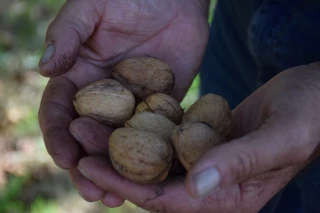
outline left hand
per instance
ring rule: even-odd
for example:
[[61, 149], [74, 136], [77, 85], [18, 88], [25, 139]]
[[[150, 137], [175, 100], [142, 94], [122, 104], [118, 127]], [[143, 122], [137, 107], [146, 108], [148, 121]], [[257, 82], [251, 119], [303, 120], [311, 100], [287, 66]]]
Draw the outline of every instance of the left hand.
[[[86, 157], [81, 160], [78, 167], [82, 174], [103, 189], [130, 201], [144, 209], [154, 211], [169, 213], [221, 212], [226, 213], [241, 212], [252, 213], [257, 212], [299, 172], [308, 164], [319, 156], [320, 126], [320, 63], [295, 67], [282, 72], [256, 91], [239, 105], [233, 112], [236, 135], [235, 139], [225, 144], [219, 146], [207, 152], [189, 172], [185, 180], [180, 178], [153, 185], [145, 185], [134, 183], [117, 174], [112, 168], [108, 159], [92, 156]], [[79, 123], [85, 124], [84, 119], [80, 118], [74, 127], [80, 127]], [[82, 142], [86, 144], [86, 140], [90, 135], [78, 134], [83, 135]], [[90, 134], [99, 135], [93, 126]], [[107, 206], [109, 201], [106, 197], [102, 202]], [[73, 131], [81, 132], [82, 128], [73, 128]], [[95, 140], [97, 144], [107, 142]]]
[[[58, 167], [69, 170], [73, 182], [82, 197], [88, 201], [102, 200], [105, 195], [113, 200], [113, 205], [119, 205], [124, 200], [116, 196], [112, 196], [110, 192], [104, 192], [80, 174], [77, 168], [78, 160], [85, 155], [92, 155], [92, 151], [97, 152], [102, 144], [84, 152], [77, 141], [77, 135], [69, 130], [70, 123], [78, 116], [74, 108], [72, 100], [76, 92], [91, 82], [110, 77], [114, 65], [126, 58], [149, 55], [166, 62], [175, 73], [175, 85], [171, 95], [178, 100], [182, 99], [201, 65], [201, 60], [207, 45], [209, 33], [208, 16], [209, 0], [164, 0], [158, 1], [145, 0], [67, 0], [48, 28], [46, 38], [47, 47], [40, 61], [40, 73], [45, 76], [51, 77], [44, 91], [39, 110], [39, 122], [43, 135], [46, 149]], [[99, 135], [105, 136], [101, 132], [108, 134], [113, 130], [102, 125]]]

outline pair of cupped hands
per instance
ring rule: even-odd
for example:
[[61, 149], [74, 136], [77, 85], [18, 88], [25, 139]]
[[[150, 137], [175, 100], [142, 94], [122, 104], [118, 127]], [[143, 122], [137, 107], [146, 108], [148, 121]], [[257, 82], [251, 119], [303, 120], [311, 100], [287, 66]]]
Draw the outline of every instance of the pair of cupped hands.
[[209, 28], [207, 20], [209, 0], [163, 0], [159, 1], [143, 0], [68, 0], [48, 28], [46, 39], [47, 46], [39, 65], [41, 74], [50, 78], [43, 95], [39, 112], [39, 120], [47, 150], [58, 166], [69, 171], [74, 184], [83, 198], [88, 201], [102, 201], [107, 207], [117, 207], [127, 200], [146, 210], [169, 213], [219, 212], [223, 213], [234, 212], [257, 213], [264, 205], [305, 167], [319, 156], [320, 124], [320, 64], [316, 63], [296, 67], [283, 71], [256, 91], [245, 100], [232, 112], [235, 134], [234, 139], [207, 152], [188, 173], [186, 177], [170, 179], [160, 184], [148, 185], [138, 184], [124, 178], [113, 170], [108, 155], [108, 138], [113, 130], [90, 119], [78, 117], [73, 106], [72, 100], [76, 92], [90, 82], [109, 77], [112, 66], [124, 58], [147, 54], [165, 61], [175, 71], [176, 83], [172, 96], [180, 102], [198, 71], [207, 44]]

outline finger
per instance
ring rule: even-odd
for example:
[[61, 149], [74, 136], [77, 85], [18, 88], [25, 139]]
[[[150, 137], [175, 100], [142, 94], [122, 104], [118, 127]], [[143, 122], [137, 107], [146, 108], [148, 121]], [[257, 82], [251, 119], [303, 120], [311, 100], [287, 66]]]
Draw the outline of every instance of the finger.
[[116, 195], [112, 193], [108, 193], [108, 191], [101, 200], [101, 201], [104, 205], [109, 207], [112, 208], [121, 206], [124, 202], [125, 200]]
[[73, 182], [75, 186], [78, 190], [80, 196], [85, 200], [89, 202], [92, 202], [101, 200], [104, 196], [105, 192], [89, 180], [82, 175], [79, 171], [77, 167], [73, 167], [75, 168], [70, 169], [70, 175]]
[[[88, 118], [78, 118], [71, 123], [69, 128], [70, 132], [77, 140], [82, 146], [86, 153], [89, 155], [108, 156], [108, 139], [111, 135], [112, 129], [99, 123], [98, 122]], [[103, 204], [109, 207], [117, 207], [122, 205], [125, 200], [115, 194], [110, 192], [106, 192], [106, 193], [101, 200]], [[83, 189], [85, 186], [80, 183], [76, 184], [79, 191], [80, 195], [85, 198], [86, 197], [92, 200], [89, 189], [85, 188]], [[87, 181], [92, 182], [87, 179], [83, 177]], [[100, 191], [103, 190], [99, 188]]]
[[71, 135], [68, 130], [70, 123], [77, 115], [72, 105], [72, 98], [78, 89], [67, 79], [62, 77], [57, 77], [49, 80], [48, 84], [44, 92], [39, 111], [39, 121], [47, 151], [52, 157], [55, 163], [60, 167], [66, 169], [70, 169], [76, 165], [80, 156], [80, 147]]
[[39, 63], [40, 71], [42, 75], [50, 77], [57, 76], [69, 70], [76, 62], [79, 54], [81, 44], [83, 44], [90, 36], [93, 33], [95, 26], [99, 21], [104, 11], [104, 7], [100, 0], [87, 1], [85, 0], [68, 0], [61, 9], [54, 20], [49, 26], [47, 31], [46, 40], [47, 47]]
[[113, 131], [114, 130], [93, 120], [88, 118], [77, 118], [79, 119], [74, 120], [70, 125], [69, 131], [77, 140], [82, 146], [85, 151], [88, 155], [93, 155], [108, 156], [108, 139]]
[[[200, 203], [196, 200], [193, 199], [187, 194], [183, 185], [183, 180], [178, 179], [157, 184], [143, 184], [135, 183], [121, 176], [113, 170], [111, 164], [103, 158], [99, 157], [86, 157], [81, 160], [78, 167], [81, 173], [100, 187], [109, 192], [115, 193], [121, 197], [144, 209], [157, 212], [195, 212], [199, 207]], [[184, 204], [188, 202], [188, 206]]]
[[65, 169], [69, 169], [77, 165], [80, 155], [80, 147], [76, 140], [72, 136], [69, 131], [70, 123], [78, 116], [74, 108], [72, 101], [74, 96], [78, 90], [80, 88], [94, 81], [108, 76], [108, 72], [104, 72], [104, 70], [95, 67], [79, 59], [74, 67], [69, 72], [62, 76], [51, 78], [48, 83], [43, 94], [39, 111], [39, 122], [44, 139], [45, 144], [48, 152], [52, 157], [55, 163], [60, 167]]
[[205, 154], [201, 158], [188, 173], [186, 181], [186, 186], [190, 194], [195, 197], [203, 197], [221, 188], [227, 187], [233, 184], [236, 184], [262, 173], [272, 170], [300, 164], [307, 158], [305, 149], [303, 146], [307, 138], [300, 134], [298, 123], [293, 122], [289, 123], [277, 115], [272, 117], [262, 126], [256, 131], [247, 135], [215, 148]]

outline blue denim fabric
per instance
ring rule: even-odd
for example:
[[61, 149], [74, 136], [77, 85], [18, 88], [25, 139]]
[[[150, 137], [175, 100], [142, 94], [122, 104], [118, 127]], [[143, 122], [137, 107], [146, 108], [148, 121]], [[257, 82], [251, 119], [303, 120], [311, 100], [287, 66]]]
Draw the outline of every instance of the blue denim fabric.
[[[201, 94], [216, 93], [226, 98], [233, 109], [260, 86], [278, 73], [288, 68], [317, 61], [320, 61], [320, 0], [219, 0], [216, 9], [211, 29], [211, 35], [200, 73], [201, 81]], [[320, 159], [317, 159], [303, 171], [290, 183], [286, 187], [270, 200], [260, 213], [320, 213]]]

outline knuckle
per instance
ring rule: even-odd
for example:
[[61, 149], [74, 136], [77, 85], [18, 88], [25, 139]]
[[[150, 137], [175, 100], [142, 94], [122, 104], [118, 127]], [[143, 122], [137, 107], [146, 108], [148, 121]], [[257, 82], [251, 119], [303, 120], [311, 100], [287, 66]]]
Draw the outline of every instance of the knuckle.
[[80, 19], [70, 19], [67, 24], [68, 28], [68, 30], [74, 34], [72, 35], [76, 35], [77, 37], [81, 42], [85, 42], [86, 38], [87, 40], [86, 35], [90, 35], [92, 30], [93, 30], [89, 23], [86, 23], [84, 20]]
[[152, 212], [159, 213], [173, 213], [173, 211], [171, 211], [166, 203], [163, 199], [161, 199], [163, 191], [163, 185], [160, 184], [160, 185], [155, 186], [153, 191], [155, 192], [151, 194], [150, 194], [143, 202], [139, 207], [148, 210]]
[[308, 65], [313, 68], [318, 69], [320, 70], [320, 62], [315, 62]]
[[73, 165], [69, 159], [65, 158], [65, 156], [58, 152], [51, 151], [51, 153], [48, 149], [48, 152], [52, 158], [54, 162], [56, 165], [57, 166], [62, 169], [67, 170], [68, 170], [73, 167]]
[[245, 203], [248, 204], [249, 203], [253, 204], [259, 200], [264, 191], [264, 188], [260, 182], [256, 180], [250, 180], [250, 181], [239, 184], [239, 188], [241, 193], [239, 193], [239, 195], [235, 197], [235, 204], [241, 206], [241, 204]]
[[43, 130], [47, 132], [50, 130], [45, 130], [47, 126], [47, 128], [68, 128], [71, 122], [76, 116], [75, 117], [75, 112], [69, 107], [62, 104], [58, 102], [52, 100], [46, 102], [41, 105], [41, 110], [39, 113], [42, 119], [42, 125], [45, 129]]
[[54, 162], [58, 167], [62, 169], [67, 170], [73, 167], [71, 166], [73, 165], [71, 165], [69, 160], [65, 159], [65, 156], [61, 155], [61, 153], [60, 153], [54, 149], [50, 148], [47, 147], [47, 151], [52, 158]]
[[76, 58], [74, 55], [74, 53], [71, 53], [71, 56], [69, 56], [66, 54], [61, 54], [56, 58], [55, 59], [51, 65], [51, 76], [55, 76], [60, 75], [60, 74], [70, 70], [75, 62], [76, 62]]
[[[293, 128], [296, 126], [294, 126], [291, 131], [288, 132], [286, 138], [288, 138], [286, 141], [285, 146], [287, 147], [287, 151], [285, 153], [283, 157], [284, 161], [282, 166], [292, 166], [297, 165], [304, 164], [313, 158], [314, 153], [316, 152], [319, 141], [314, 138], [318, 138], [317, 134], [319, 134], [315, 131], [313, 132], [303, 130], [303, 128], [299, 131], [296, 130], [300, 128], [299, 127]], [[299, 132], [299, 134], [296, 133]], [[288, 139], [291, 138], [290, 140]]]
[[100, 200], [101, 198], [102, 200], [103, 194], [104, 193], [93, 192], [89, 193], [91, 192], [80, 191], [82, 190], [78, 188], [78, 192], [81, 197], [86, 201], [89, 202], [95, 202]]
[[255, 165], [257, 165], [257, 159], [256, 155], [252, 152], [249, 152], [245, 150], [242, 150], [236, 155], [234, 160], [234, 164], [232, 168], [232, 172], [234, 176], [237, 181], [241, 181], [244, 180], [252, 175], [254, 170]]
[[91, 185], [76, 168], [71, 168], [69, 171], [70, 178], [74, 187], [76, 188], [80, 196], [85, 200], [89, 202], [94, 202], [102, 199], [104, 195], [105, 194], [103, 190], [98, 188], [93, 187], [95, 188], [90, 187], [90, 189], [88, 188], [87, 187]]

